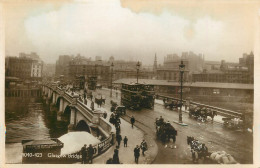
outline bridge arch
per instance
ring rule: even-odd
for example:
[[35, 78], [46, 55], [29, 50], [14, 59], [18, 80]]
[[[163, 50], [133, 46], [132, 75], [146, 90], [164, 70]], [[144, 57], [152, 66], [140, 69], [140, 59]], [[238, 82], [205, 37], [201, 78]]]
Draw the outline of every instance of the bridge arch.
[[69, 123], [71, 118], [71, 108], [68, 104], [65, 108], [63, 115], [65, 121]]
[[62, 97], [60, 96], [58, 96], [56, 103], [57, 108], [59, 108]]
[[90, 128], [86, 121], [82, 120], [80, 120], [77, 124], [75, 128], [76, 131], [85, 131], [89, 133], [91, 133], [90, 130]]

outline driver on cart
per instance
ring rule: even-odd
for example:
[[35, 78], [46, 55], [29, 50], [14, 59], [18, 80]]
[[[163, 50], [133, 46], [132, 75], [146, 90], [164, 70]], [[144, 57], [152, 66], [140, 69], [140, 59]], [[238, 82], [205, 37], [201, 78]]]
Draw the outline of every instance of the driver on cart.
[[159, 123], [161, 126], [164, 122], [164, 120], [161, 115], [159, 119]]

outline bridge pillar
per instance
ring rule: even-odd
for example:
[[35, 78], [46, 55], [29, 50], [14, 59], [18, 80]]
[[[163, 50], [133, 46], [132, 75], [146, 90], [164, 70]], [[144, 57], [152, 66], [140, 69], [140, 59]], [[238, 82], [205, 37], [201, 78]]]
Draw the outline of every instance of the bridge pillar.
[[45, 93], [45, 87], [46, 86], [42, 85], [42, 90], [44, 96]]
[[65, 111], [66, 107], [71, 103], [67, 102], [64, 98], [63, 104], [63, 108], [62, 111]]
[[72, 130], [74, 129], [76, 125], [77, 115], [77, 111], [75, 107], [73, 106], [71, 106], [70, 122], [70, 124], [68, 126], [68, 132], [74, 131]]
[[48, 93], [48, 87], [45, 87], [45, 95], [49, 94]]
[[57, 103], [56, 102], [56, 94], [57, 93], [53, 92], [52, 103], [53, 104]]
[[63, 111], [63, 98], [61, 98], [60, 101], [59, 109], [57, 115], [57, 120], [60, 121], [62, 120], [61, 117], [63, 113], [62, 109]]
[[50, 93], [51, 95], [51, 91], [49, 87], [48, 90], [48, 100], [51, 96]]

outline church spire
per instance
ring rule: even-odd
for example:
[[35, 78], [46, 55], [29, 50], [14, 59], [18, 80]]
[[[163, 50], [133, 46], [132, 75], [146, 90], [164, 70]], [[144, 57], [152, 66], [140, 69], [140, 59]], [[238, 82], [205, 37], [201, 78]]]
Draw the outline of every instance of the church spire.
[[157, 68], [157, 57], [155, 52], [154, 64], [153, 67], [153, 71], [156, 72]]

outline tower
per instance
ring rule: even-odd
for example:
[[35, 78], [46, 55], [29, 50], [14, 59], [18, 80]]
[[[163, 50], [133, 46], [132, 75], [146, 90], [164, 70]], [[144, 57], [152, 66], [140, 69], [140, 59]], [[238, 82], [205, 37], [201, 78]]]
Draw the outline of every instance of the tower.
[[155, 54], [154, 62], [153, 69], [153, 70], [155, 74], [157, 70], [157, 57], [155, 52]]

